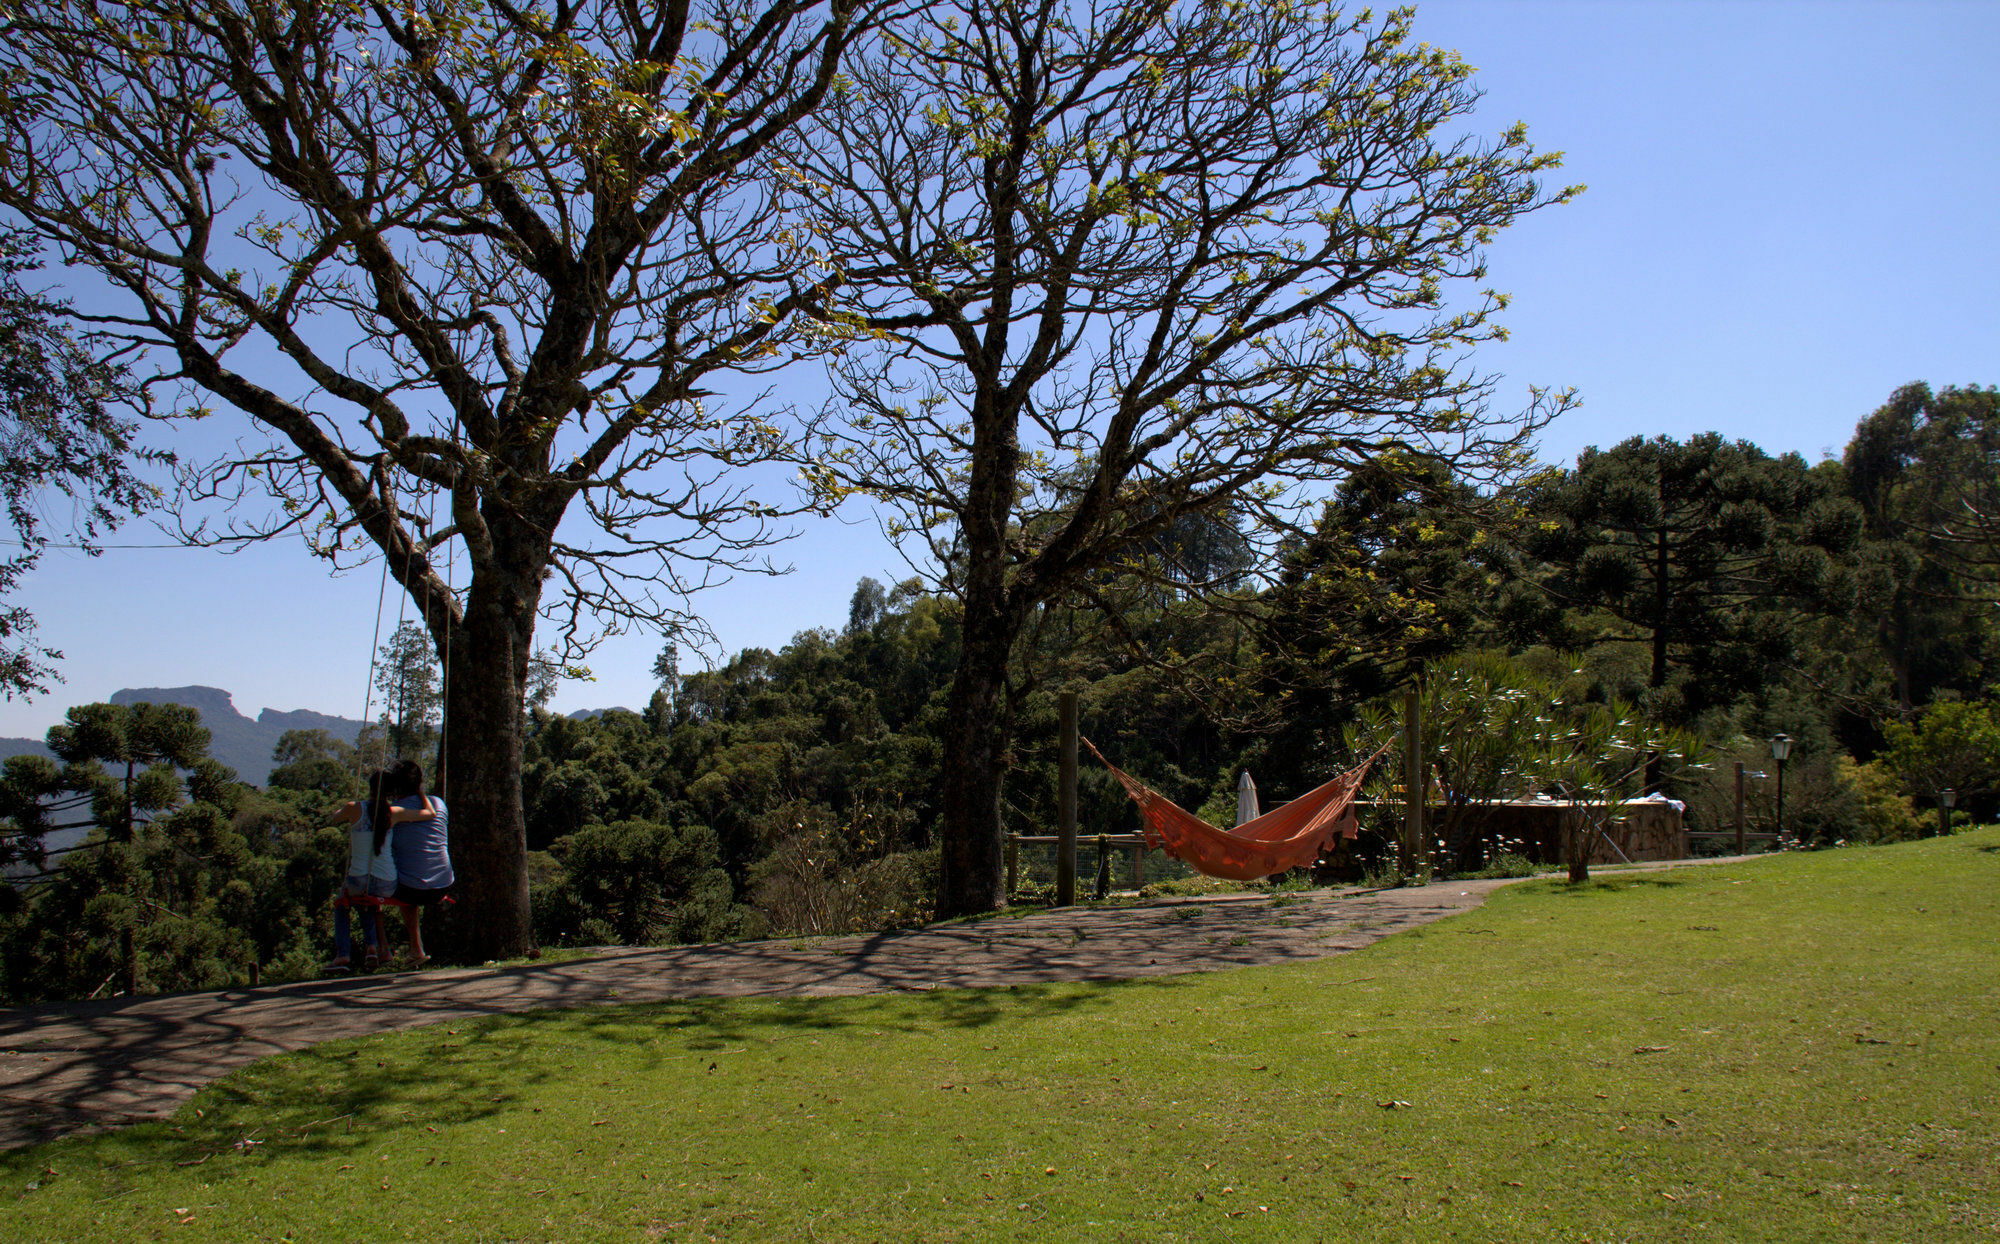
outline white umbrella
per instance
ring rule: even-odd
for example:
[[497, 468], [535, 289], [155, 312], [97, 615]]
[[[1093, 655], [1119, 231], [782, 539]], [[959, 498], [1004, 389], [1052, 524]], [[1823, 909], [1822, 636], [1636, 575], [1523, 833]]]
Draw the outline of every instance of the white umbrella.
[[1249, 772], [1246, 770], [1241, 773], [1238, 786], [1238, 804], [1236, 825], [1240, 826], [1257, 818], [1260, 814], [1257, 790]]

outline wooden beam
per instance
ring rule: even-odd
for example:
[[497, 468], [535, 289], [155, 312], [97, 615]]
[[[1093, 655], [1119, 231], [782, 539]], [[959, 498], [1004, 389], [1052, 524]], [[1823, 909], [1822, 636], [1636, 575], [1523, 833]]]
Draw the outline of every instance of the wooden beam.
[[1735, 784], [1734, 801], [1736, 853], [1740, 855], [1746, 853], [1745, 845], [1745, 772], [1743, 763], [1737, 762], [1735, 766]]
[[1406, 694], [1404, 740], [1406, 810], [1403, 840], [1398, 851], [1400, 872], [1407, 877], [1415, 874], [1424, 839], [1424, 811], [1426, 788], [1421, 771], [1421, 708], [1420, 691], [1413, 686]]
[[1057, 865], [1057, 906], [1070, 906], [1076, 902], [1078, 754], [1078, 693], [1072, 689], [1059, 694], [1060, 730], [1059, 774], [1059, 839]]

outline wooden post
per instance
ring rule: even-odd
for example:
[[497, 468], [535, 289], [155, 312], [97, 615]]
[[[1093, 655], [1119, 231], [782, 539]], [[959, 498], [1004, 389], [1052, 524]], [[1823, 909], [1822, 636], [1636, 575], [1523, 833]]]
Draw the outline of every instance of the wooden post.
[[1405, 764], [1406, 816], [1405, 833], [1398, 853], [1400, 870], [1406, 877], [1415, 874], [1424, 838], [1424, 805], [1425, 785], [1421, 769], [1421, 714], [1420, 691], [1413, 686], [1405, 695]]
[[1736, 762], [1735, 767], [1734, 811], [1736, 836], [1735, 843], [1736, 854], [1741, 855], [1746, 854], [1747, 850], [1745, 833], [1745, 776], [1744, 765], [1740, 762]]
[[1059, 812], [1057, 866], [1057, 906], [1069, 906], [1075, 903], [1077, 853], [1078, 727], [1078, 695], [1073, 689], [1059, 694], [1060, 730], [1059, 771]]
[[1006, 851], [1006, 891], [1009, 902], [1018, 889], [1019, 871], [1020, 834], [1010, 832], [1007, 836]]

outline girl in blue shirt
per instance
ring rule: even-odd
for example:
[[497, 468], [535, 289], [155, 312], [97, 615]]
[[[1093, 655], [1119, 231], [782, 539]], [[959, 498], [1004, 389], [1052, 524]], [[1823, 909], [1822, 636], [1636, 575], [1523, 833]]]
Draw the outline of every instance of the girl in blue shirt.
[[398, 825], [393, 844], [396, 878], [395, 899], [402, 905], [412, 960], [418, 967], [427, 961], [421, 941], [420, 918], [422, 909], [443, 902], [456, 879], [449, 855], [448, 810], [442, 798], [425, 794], [423, 769], [416, 761], [404, 759], [397, 762], [385, 772], [384, 794], [396, 801]]

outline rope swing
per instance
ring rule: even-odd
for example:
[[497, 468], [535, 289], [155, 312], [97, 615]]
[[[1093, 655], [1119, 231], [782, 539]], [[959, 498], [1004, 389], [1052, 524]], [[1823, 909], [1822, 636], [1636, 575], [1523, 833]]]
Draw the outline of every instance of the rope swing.
[[[391, 554], [386, 550], [381, 553], [382, 567], [377, 606], [364, 687], [364, 704], [360, 720], [365, 730], [373, 710], [374, 679], [379, 667], [382, 625], [386, 612], [386, 596]], [[450, 718], [450, 686], [452, 627], [445, 627], [440, 663], [440, 729], [433, 787], [443, 790], [446, 774], [444, 741]], [[418, 603], [428, 631], [432, 575], [426, 550], [426, 568]], [[445, 583], [447, 595], [455, 604], [456, 546], [448, 541]], [[426, 496], [424, 529], [427, 540], [434, 527], [438, 488], [431, 488]], [[398, 632], [406, 624], [411, 597], [406, 587], [399, 582]], [[361, 753], [357, 747], [355, 758], [356, 775], [365, 780]], [[452, 436], [458, 435], [459, 420], [454, 416]]]

